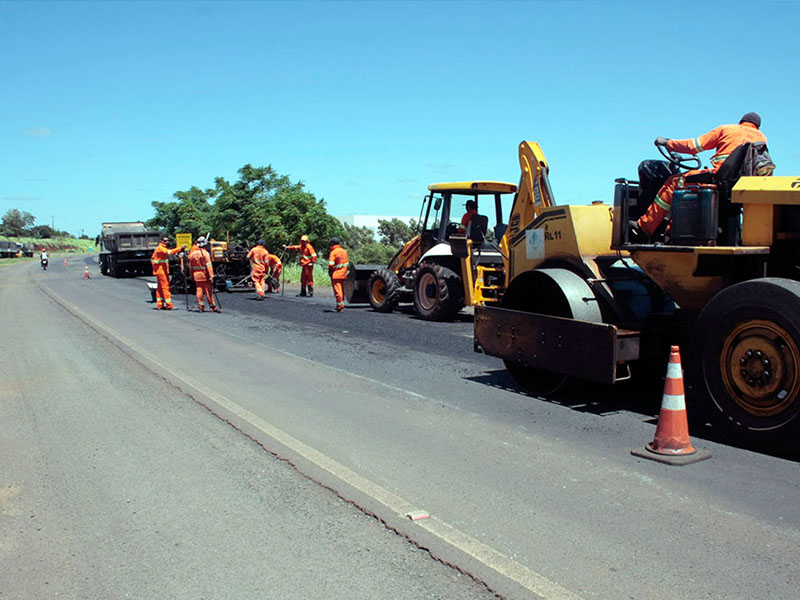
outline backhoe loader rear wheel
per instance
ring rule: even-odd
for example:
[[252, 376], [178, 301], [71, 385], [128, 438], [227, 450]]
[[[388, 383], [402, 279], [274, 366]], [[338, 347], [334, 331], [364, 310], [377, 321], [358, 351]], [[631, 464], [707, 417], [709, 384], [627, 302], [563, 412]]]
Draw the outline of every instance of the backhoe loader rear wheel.
[[800, 297], [800, 283], [786, 279], [766, 278], [741, 283], [727, 288], [712, 298], [700, 314], [693, 330], [688, 362], [685, 366], [688, 384], [688, 400], [696, 405], [716, 430], [740, 445], [783, 454], [800, 452]]
[[396, 307], [400, 299], [400, 281], [395, 272], [385, 269], [379, 269], [370, 275], [367, 286], [369, 302], [374, 311], [384, 313], [392, 312]]
[[443, 321], [452, 319], [464, 306], [462, 282], [460, 276], [450, 269], [439, 264], [424, 262], [417, 271], [414, 282], [414, 306], [416, 314], [422, 319], [434, 321]]

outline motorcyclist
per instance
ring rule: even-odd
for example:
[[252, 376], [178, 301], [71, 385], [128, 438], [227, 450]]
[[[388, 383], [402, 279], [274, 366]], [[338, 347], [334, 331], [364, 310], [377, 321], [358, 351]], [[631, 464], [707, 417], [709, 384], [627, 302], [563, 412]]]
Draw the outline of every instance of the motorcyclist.
[[40, 256], [40, 261], [42, 268], [46, 270], [49, 262], [48, 256], [47, 252], [45, 248], [42, 248]]

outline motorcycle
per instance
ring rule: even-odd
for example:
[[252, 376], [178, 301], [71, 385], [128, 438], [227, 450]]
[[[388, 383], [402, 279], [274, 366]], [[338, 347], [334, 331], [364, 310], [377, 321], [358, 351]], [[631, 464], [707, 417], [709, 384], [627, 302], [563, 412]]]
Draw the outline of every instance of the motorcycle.
[[40, 262], [41, 262], [41, 266], [43, 270], [47, 270], [48, 265], [48, 261], [49, 262], [47, 258], [42, 258]]

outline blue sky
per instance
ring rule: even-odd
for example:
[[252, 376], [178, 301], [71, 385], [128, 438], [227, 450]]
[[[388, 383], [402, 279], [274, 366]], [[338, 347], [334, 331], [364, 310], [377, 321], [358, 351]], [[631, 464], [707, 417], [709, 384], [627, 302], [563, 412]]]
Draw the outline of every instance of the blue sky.
[[428, 183], [472, 179], [519, 180], [517, 145], [523, 139], [538, 141], [548, 158], [557, 203], [611, 202], [614, 177], [635, 177], [639, 160], [655, 157], [654, 137], [692, 138], [750, 111], [760, 112], [778, 175], [800, 175], [800, 34], [800, 2], [761, 2], [188, 2], [0, 2], [0, 216], [13, 207], [33, 213], [40, 224], [95, 236], [102, 221], [150, 219], [152, 200], [168, 201], [177, 190], [211, 187], [217, 175], [233, 180], [243, 164], [268, 165], [304, 184], [336, 214], [416, 215]]

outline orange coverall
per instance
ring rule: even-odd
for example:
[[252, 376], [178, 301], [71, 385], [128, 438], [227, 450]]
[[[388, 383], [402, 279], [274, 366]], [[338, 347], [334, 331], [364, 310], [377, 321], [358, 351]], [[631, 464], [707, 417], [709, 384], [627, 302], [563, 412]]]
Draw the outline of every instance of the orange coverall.
[[[280, 278], [283, 267], [280, 259], [277, 255], [269, 253], [268, 256], [268, 269], [270, 276], [269, 282], [267, 285], [267, 292], [278, 292], [280, 288]], [[273, 280], [279, 282], [273, 286], [272, 282]]]
[[333, 289], [336, 301], [336, 311], [341, 312], [345, 307], [343, 286], [348, 274], [349, 260], [347, 251], [339, 245], [333, 245], [329, 257], [329, 272], [332, 282]]
[[262, 246], [258, 245], [250, 250], [247, 257], [251, 262], [251, 277], [254, 283], [258, 296], [263, 298], [265, 295], [265, 286], [266, 270], [268, 262], [269, 252]]
[[194, 281], [196, 285], [196, 295], [199, 311], [204, 312], [204, 295], [208, 302], [211, 310], [216, 312], [217, 308], [213, 297], [212, 282], [214, 275], [210, 254], [203, 248], [196, 247], [188, 256], [189, 267]]
[[711, 169], [698, 169], [676, 174], [669, 177], [659, 191], [654, 201], [638, 221], [639, 228], [647, 235], [653, 235], [658, 227], [671, 210], [674, 191], [678, 184], [678, 180], [687, 176], [701, 173], [716, 172], [730, 154], [743, 143], [752, 142], [767, 142], [766, 136], [752, 123], [745, 122], [737, 124], [722, 125], [697, 138], [680, 140], [669, 139], [666, 146], [671, 151], [695, 155], [702, 151], [716, 149], [716, 153], [711, 159]]
[[469, 223], [472, 215], [479, 213], [476, 209], [469, 209], [462, 217], [461, 221], [461, 225], [464, 230]]
[[176, 254], [182, 250], [178, 247], [170, 249], [161, 241], [151, 256], [151, 262], [153, 269], [153, 273], [156, 277], [157, 281], [157, 285], [156, 300], [158, 309], [172, 309], [173, 305], [169, 283], [169, 256]]
[[300, 244], [287, 246], [286, 250], [295, 251], [300, 251], [300, 257], [299, 261], [301, 266], [301, 296], [309, 295], [313, 295], [313, 269], [317, 259], [317, 255], [312, 245], [307, 241], [301, 240]]

